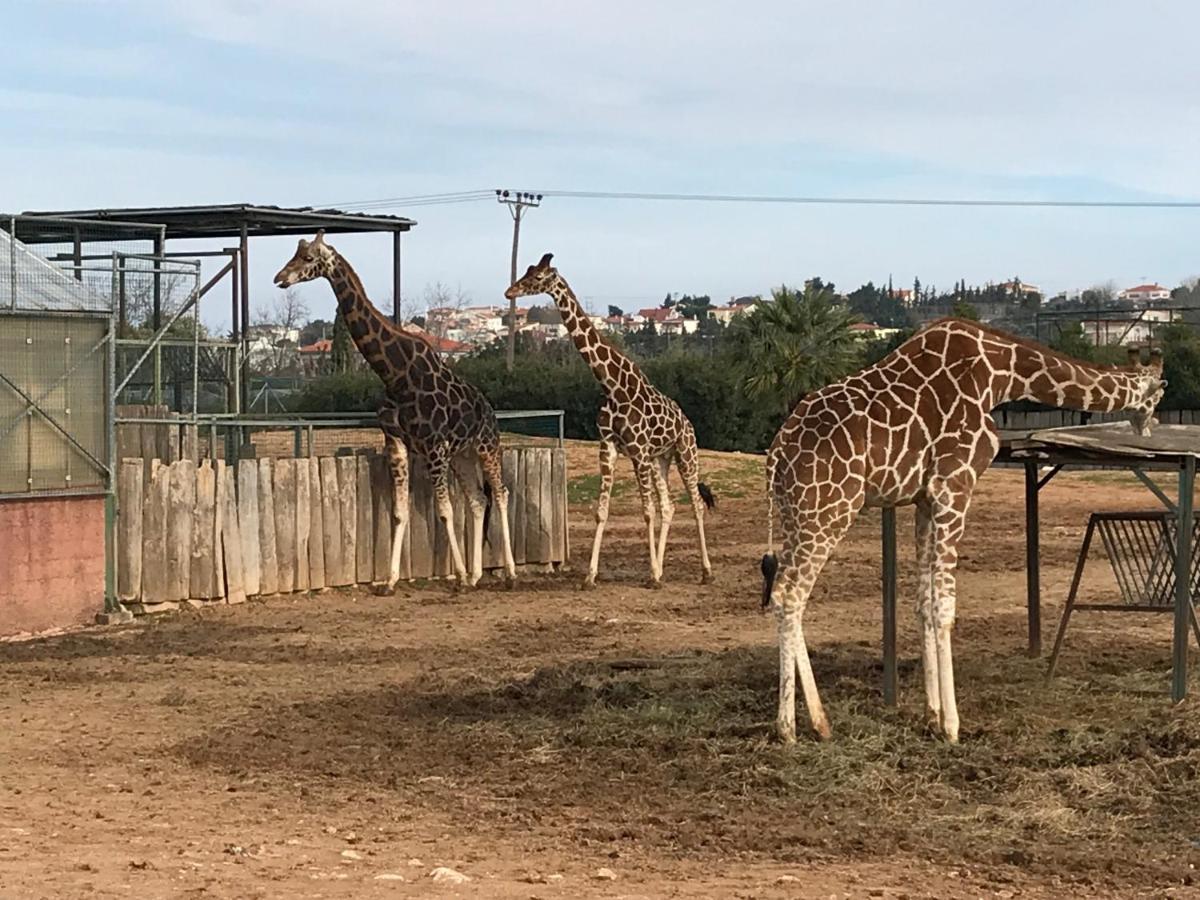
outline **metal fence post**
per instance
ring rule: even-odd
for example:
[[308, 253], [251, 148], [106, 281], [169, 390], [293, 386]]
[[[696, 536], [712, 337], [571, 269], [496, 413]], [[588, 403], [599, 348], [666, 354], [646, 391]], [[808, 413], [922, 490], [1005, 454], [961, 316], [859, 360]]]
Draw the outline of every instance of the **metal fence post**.
[[1188, 455], [1182, 463], [1179, 475], [1179, 493], [1177, 507], [1177, 523], [1175, 569], [1175, 607], [1173, 645], [1172, 698], [1174, 702], [1181, 702], [1187, 694], [1187, 660], [1192, 599], [1191, 594], [1191, 567], [1196, 459], [1194, 455]]

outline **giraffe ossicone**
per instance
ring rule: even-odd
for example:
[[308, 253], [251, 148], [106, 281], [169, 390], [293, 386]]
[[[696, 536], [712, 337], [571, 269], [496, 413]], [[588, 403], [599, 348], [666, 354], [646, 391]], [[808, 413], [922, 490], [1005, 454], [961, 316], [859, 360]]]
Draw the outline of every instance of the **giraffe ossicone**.
[[[863, 506], [888, 507], [915, 504], [919, 580], [917, 602], [928, 718], [951, 743], [958, 740], [959, 726], [951, 645], [957, 602], [955, 572], [958, 546], [974, 486], [999, 450], [999, 434], [990, 412], [1003, 402], [1022, 399], [1081, 410], [1130, 412], [1134, 429], [1148, 435], [1164, 388], [1161, 354], [1152, 354], [1147, 366], [1133, 350], [1128, 366], [1098, 366], [1070, 358], [1046, 347], [967, 320], [944, 319], [929, 324], [877, 364], [803, 397], [779, 429], [767, 453], [768, 550], [762, 561], [764, 606], [775, 607], [779, 642], [779, 703], [776, 728], [783, 741], [795, 741], [795, 680], [798, 674], [812, 727], [824, 739], [831, 733], [812, 672], [802, 626], [803, 614], [817, 576]], [[774, 554], [772, 526], [777, 511], [783, 532], [780, 551]]]
[[[383, 383], [386, 401], [378, 413], [394, 485], [393, 512], [394, 527], [388, 580], [382, 588], [391, 593], [399, 580], [402, 548], [409, 521], [409, 454], [413, 452], [426, 461], [438, 515], [445, 528], [458, 584], [476, 585], [481, 576], [485, 523], [491, 504], [498, 506], [506, 578], [510, 584], [516, 579], [507, 511], [508, 492], [502, 480], [498, 423], [494, 411], [482, 393], [447, 366], [427, 340], [389, 321], [369, 300], [360, 279], [347, 261], [326, 241], [322, 230], [310, 241], [301, 238], [292, 259], [275, 275], [274, 282], [280, 289], [324, 277], [330, 283], [352, 340]], [[454, 531], [449, 475], [453, 469], [467, 497], [471, 520], [470, 572]]]
[[[551, 266], [552, 254], [547, 253], [506, 290], [505, 298], [546, 294], [554, 300], [569, 336], [606, 394], [598, 414], [601, 484], [596, 511], [596, 527], [588, 571], [582, 587], [592, 587], [597, 575], [601, 544], [607, 520], [617, 454], [622, 453], [632, 461], [641, 498], [647, 531], [651, 585], [661, 583], [667, 535], [675, 511], [668, 485], [670, 466], [674, 462], [687, 489], [696, 517], [703, 583], [711, 582], [712, 574], [704, 530], [705, 511], [716, 504], [710, 488], [699, 480], [698, 452], [693, 427], [676, 402], [659, 391], [648, 380], [633, 361], [603, 340], [565, 279]], [[659, 526], [656, 540], [655, 512]]]

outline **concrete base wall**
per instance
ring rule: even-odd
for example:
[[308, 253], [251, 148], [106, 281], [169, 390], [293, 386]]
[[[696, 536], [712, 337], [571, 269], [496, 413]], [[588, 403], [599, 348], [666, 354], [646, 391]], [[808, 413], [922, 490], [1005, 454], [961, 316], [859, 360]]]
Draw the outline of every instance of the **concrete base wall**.
[[0, 636], [37, 631], [92, 622], [95, 615], [103, 610], [105, 574], [104, 497], [74, 497], [27, 500], [0, 500]]

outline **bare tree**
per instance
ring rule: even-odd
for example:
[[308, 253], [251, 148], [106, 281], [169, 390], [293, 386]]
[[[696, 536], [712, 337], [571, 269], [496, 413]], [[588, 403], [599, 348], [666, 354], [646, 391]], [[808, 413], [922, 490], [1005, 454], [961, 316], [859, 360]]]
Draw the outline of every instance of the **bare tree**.
[[259, 371], [268, 374], [276, 374], [295, 367], [299, 330], [309, 320], [310, 311], [306, 301], [297, 289], [293, 287], [277, 294], [269, 307], [255, 310], [253, 327], [257, 333], [252, 338], [251, 361]]
[[432, 284], [427, 284], [423, 293], [423, 299], [427, 310], [426, 319], [428, 332], [438, 337], [445, 337], [448, 330], [453, 327], [453, 322], [457, 317], [457, 313], [469, 305], [471, 299], [469, 294], [462, 289], [461, 284], [452, 289], [439, 281]]

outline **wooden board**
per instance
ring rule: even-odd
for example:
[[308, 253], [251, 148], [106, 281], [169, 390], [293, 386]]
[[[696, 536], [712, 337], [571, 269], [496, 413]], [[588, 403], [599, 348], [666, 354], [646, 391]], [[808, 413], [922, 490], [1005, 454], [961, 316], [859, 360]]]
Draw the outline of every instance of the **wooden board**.
[[225, 581], [225, 595], [228, 603], [244, 603], [247, 598], [244, 576], [243, 545], [240, 528], [234, 469], [230, 466], [223, 466], [221, 473], [222, 482], [221, 499], [221, 535]]
[[360, 583], [372, 583], [374, 576], [374, 506], [371, 487], [370, 458], [365, 455], [359, 455], [355, 457], [357, 465], [357, 518], [356, 571], [355, 582]]
[[244, 588], [247, 595], [253, 596], [261, 593], [261, 566], [260, 553], [258, 489], [258, 461], [244, 459], [239, 461], [237, 476], [238, 485], [237, 500], [239, 531], [242, 543], [242, 555]]
[[338, 585], [342, 567], [342, 553], [343, 549], [340, 504], [340, 497], [336, 459], [327, 457], [319, 460], [321, 478], [325, 584], [331, 586]]
[[260, 564], [260, 594], [267, 595], [278, 593], [279, 587], [278, 567], [276, 547], [273, 472], [270, 458], [255, 461], [258, 467], [258, 501]]
[[213, 599], [223, 598], [225, 594], [224, 556], [222, 549], [223, 517], [222, 513], [226, 488], [225, 472], [229, 466], [222, 460], [214, 460], [214, 504], [213, 527]]
[[196, 470], [196, 493], [192, 534], [192, 550], [190, 580], [190, 597], [196, 599], [212, 599], [214, 595], [215, 564], [213, 539], [216, 533], [215, 521], [216, 477], [211, 461], [205, 460]]
[[543, 563], [547, 560], [542, 556], [539, 535], [541, 512], [541, 472], [538, 448], [526, 448], [521, 451], [524, 475], [525, 522], [524, 526], [525, 538], [525, 562], [534, 564]]
[[551, 558], [554, 563], [564, 563], [568, 560], [566, 527], [567, 519], [566, 494], [566, 462], [565, 451], [560, 448], [551, 449], [551, 497], [552, 511], [551, 534]]
[[513, 551], [516, 564], [520, 565], [526, 563], [526, 476], [523, 452], [514, 449], [505, 451], [505, 467], [511, 466], [512, 478], [506, 480], [510, 485], [512, 500], [510, 507], [510, 527], [512, 531]]
[[310, 495], [310, 522], [308, 554], [310, 590], [323, 590], [326, 586], [325, 552], [320, 464], [318, 458], [312, 457], [303, 462], [309, 467], [310, 479], [309, 485]]
[[118, 576], [118, 597], [125, 602], [140, 599], [142, 588], [143, 518], [144, 494], [144, 471], [141, 461], [136, 459], [122, 459], [118, 471], [118, 550], [117, 554]]
[[[151, 465], [149, 482], [146, 487], [143, 509], [142, 578], [142, 598], [144, 602], [153, 603], [166, 601], [166, 556], [167, 518], [169, 498], [169, 468]], [[140, 459], [137, 464], [145, 466]]]
[[180, 456], [184, 459], [190, 459], [194, 463], [198, 463], [199, 459], [199, 445], [198, 426], [185, 424], [181, 426], [180, 443]]
[[274, 464], [274, 501], [277, 577], [278, 593], [290, 593], [294, 590], [297, 563], [296, 554], [296, 490], [295, 459], [275, 459]]
[[334, 583], [340, 586], [353, 584], [356, 577], [357, 555], [357, 461], [355, 457], [347, 455], [336, 458], [342, 547], [337, 579]]
[[534, 452], [539, 472], [538, 539], [539, 562], [549, 564], [555, 561], [553, 553], [553, 540], [554, 504], [552, 452], [549, 448], [536, 448]]
[[308, 591], [310, 587], [309, 549], [311, 522], [311, 468], [308, 459], [296, 459], [295, 466], [296, 496], [295, 501], [296, 565], [294, 587], [296, 591]]
[[408, 545], [410, 554], [410, 569], [412, 578], [428, 578], [434, 574], [434, 547], [430, 528], [432, 499], [424, 462], [418, 458], [412, 456], [410, 467], [410, 500]]
[[[377, 454], [369, 457], [370, 491], [373, 502], [373, 580], [378, 583], [386, 583], [390, 576], [391, 541], [393, 530], [393, 495], [394, 485], [387, 456]], [[401, 577], [408, 577], [402, 570]]]
[[180, 601], [190, 598], [190, 571], [192, 548], [192, 535], [196, 497], [196, 466], [189, 460], [178, 460], [168, 467], [170, 482], [167, 525], [165, 600]]

